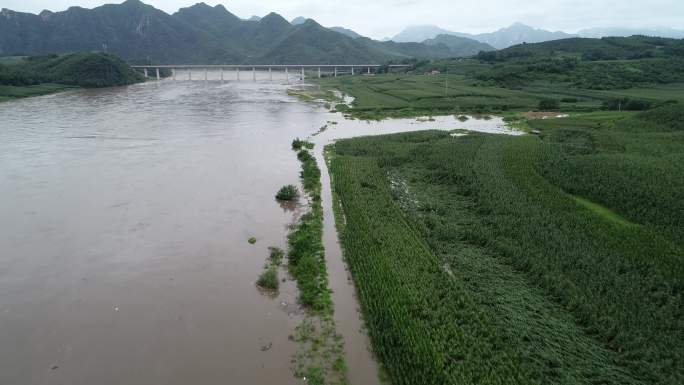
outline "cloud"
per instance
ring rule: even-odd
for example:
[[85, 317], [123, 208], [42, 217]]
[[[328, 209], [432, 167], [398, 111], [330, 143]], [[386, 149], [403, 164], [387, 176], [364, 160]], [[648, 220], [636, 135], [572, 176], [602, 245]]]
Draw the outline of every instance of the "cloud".
[[[425, 24], [434, 24], [450, 30], [466, 32], [485, 32], [495, 30], [518, 21], [541, 28], [571, 32], [590, 27], [668, 27], [684, 29], [684, 0], [653, 0], [639, 2], [608, 0], [482, 0], [475, 1], [451, 0], [348, 0], [340, 2], [325, 2], [310, 0], [229, 0], [224, 1], [204, 1], [212, 6], [223, 2], [231, 12], [245, 18], [254, 15], [262, 16], [272, 11], [278, 12], [288, 19], [298, 16], [310, 17], [327, 26], [343, 26], [374, 38], [392, 36], [408, 25]], [[3, 7], [21, 11], [37, 13], [46, 8], [55, 11], [63, 10], [73, 5], [89, 8], [113, 1], [79, 0], [2, 0]], [[142, 0], [169, 13], [202, 0]]]

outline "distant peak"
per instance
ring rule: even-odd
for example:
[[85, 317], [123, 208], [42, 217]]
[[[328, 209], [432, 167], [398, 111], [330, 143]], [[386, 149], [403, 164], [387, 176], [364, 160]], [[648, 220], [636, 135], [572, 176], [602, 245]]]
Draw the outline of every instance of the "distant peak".
[[127, 0], [123, 2], [122, 5], [131, 6], [141, 6], [145, 5], [142, 1], [138, 0]]
[[15, 12], [11, 10], [6, 8], [2, 8], [0, 11], [0, 16], [1, 16], [7, 19], [11, 19], [14, 13]]
[[303, 17], [304, 16], [300, 16], [295, 18], [291, 21], [292, 26], [293, 25], [299, 25], [304, 23], [305, 21], [306, 23], [307, 18]]
[[321, 27], [321, 25], [319, 23], [312, 19], [306, 19], [303, 25], [308, 26], [316, 26]]
[[41, 19], [45, 21], [49, 19], [54, 13], [48, 10], [44, 10], [39, 13], [39, 17], [41, 17]]
[[[125, 0], [121, 5], [128, 8], [137, 9], [142, 9], [151, 7], [139, 0]], [[72, 7], [69, 9], [74, 8], [81, 8], [79, 7]]]
[[280, 18], [284, 19], [281, 15], [275, 12], [270, 12], [270, 13], [265, 16], [264, 16], [262, 20], [264, 19], [275, 18]]
[[260, 19], [260, 23], [285, 23], [289, 25], [290, 23], [280, 15], [278, 13], [272, 12]]
[[199, 2], [190, 7], [191, 8], [211, 8], [210, 6], [203, 2]]
[[536, 28], [534, 28], [521, 22], [518, 22], [514, 23], [506, 29], [525, 29], [532, 30]]

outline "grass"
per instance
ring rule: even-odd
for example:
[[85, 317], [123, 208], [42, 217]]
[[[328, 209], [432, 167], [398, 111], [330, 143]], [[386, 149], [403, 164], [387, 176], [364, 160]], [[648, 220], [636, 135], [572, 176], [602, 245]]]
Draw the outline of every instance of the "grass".
[[300, 150], [297, 155], [302, 164], [301, 178], [304, 186], [304, 190], [311, 200], [310, 209], [300, 219], [288, 236], [288, 267], [292, 275], [298, 283], [300, 303], [313, 310], [324, 313], [332, 311], [332, 304], [328, 287], [324, 255], [324, 248], [322, 243], [323, 213], [320, 198], [320, 171], [312, 154], [306, 150]]
[[341, 243], [356, 285], [373, 347], [393, 384], [585, 384], [668, 384], [684, 382], [684, 368], [679, 363], [683, 341], [684, 234], [684, 172], [684, 131], [680, 129], [684, 107], [673, 106], [639, 114], [604, 112], [573, 114], [572, 118], [527, 121], [541, 135], [516, 137], [476, 134], [455, 138], [444, 132], [422, 132], [342, 140], [328, 150]]
[[78, 88], [72, 86], [57, 84], [39, 84], [41, 85], [23, 86], [16, 86], [0, 85], [0, 102], [21, 98], [37, 96], [49, 94], [64, 91], [71, 89]]
[[325, 90], [308, 88], [306, 89], [290, 89], [287, 91], [288, 95], [295, 97], [302, 101], [308, 102], [313, 101], [322, 101], [329, 104], [334, 104], [338, 103], [342, 101], [334, 92], [330, 90]]
[[582, 206], [590, 210], [600, 217], [604, 218], [609, 221], [619, 224], [623, 226], [634, 226], [634, 224], [607, 208], [583, 198], [576, 196], [572, 196], [572, 199]]
[[[300, 347], [293, 361], [293, 370], [296, 377], [305, 378], [307, 383], [323, 385], [328, 384], [344, 385], [348, 384], [343, 342], [342, 338], [337, 334], [333, 315], [334, 309], [328, 284], [324, 247], [322, 242], [323, 226], [323, 209], [321, 203], [321, 172], [314, 157], [309, 150], [313, 148], [313, 144], [298, 139], [293, 142], [293, 147], [302, 166], [301, 177], [304, 191], [309, 199], [309, 210], [301, 216], [288, 235], [287, 268], [297, 284], [299, 291], [298, 299], [307, 311], [307, 315], [303, 322], [296, 328], [293, 338]], [[279, 260], [283, 257], [281, 250], [271, 249], [271, 260]]]
[[277, 266], [281, 266], [284, 256], [285, 256], [285, 252], [281, 249], [277, 247], [269, 247], [269, 260], [270, 264]]
[[355, 97], [351, 110], [344, 105], [339, 110], [355, 118], [371, 120], [389, 118], [414, 117], [432, 115], [487, 113], [503, 114], [509, 112], [517, 112], [537, 110], [541, 101], [547, 99], [561, 100], [558, 109], [567, 112], [586, 112], [600, 110], [604, 101], [622, 98], [636, 98], [658, 104], [670, 100], [682, 100], [684, 93], [684, 84], [679, 83], [651, 85], [645, 84], [634, 88], [607, 90], [595, 90], [583, 89], [568, 83], [544, 81], [538, 81], [513, 89], [503, 87], [479, 81], [464, 74], [456, 74], [431, 76], [410, 74], [388, 74], [369, 77], [361, 76], [353, 77], [347, 76], [314, 80], [324, 89], [336, 89]]

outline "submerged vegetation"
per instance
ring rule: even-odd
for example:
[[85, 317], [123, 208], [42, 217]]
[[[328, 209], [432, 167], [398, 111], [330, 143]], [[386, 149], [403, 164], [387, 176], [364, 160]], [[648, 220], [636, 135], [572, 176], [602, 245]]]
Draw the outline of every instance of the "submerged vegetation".
[[[299, 290], [299, 302], [307, 311], [307, 316], [297, 328], [292, 339], [300, 344], [300, 349], [293, 361], [295, 377], [306, 378], [307, 383], [319, 385], [328, 384], [344, 385], [348, 383], [342, 338], [336, 332], [333, 316], [333, 306], [328, 285], [324, 248], [322, 240], [323, 224], [323, 210], [321, 204], [321, 172], [314, 157], [309, 150], [313, 149], [313, 143], [296, 139], [291, 145], [302, 165], [301, 178], [304, 187], [304, 191], [309, 199], [309, 209], [298, 220], [288, 235], [287, 267]], [[271, 248], [271, 260], [282, 260], [282, 252]]]
[[299, 195], [299, 191], [296, 186], [292, 185], [286, 185], [281, 188], [276, 194], [276, 199], [282, 201], [288, 201], [296, 199]]
[[257, 285], [262, 288], [268, 290], [277, 291], [279, 288], [279, 282], [277, 266], [268, 265], [270, 266], [265, 267], [264, 270], [259, 277], [257, 281]]
[[293, 140], [292, 145], [292, 149], [298, 151], [304, 149], [310, 150], [314, 148], [314, 144], [313, 143], [306, 140], [302, 140], [298, 138], [297, 138]]
[[305, 192], [311, 200], [309, 210], [301, 216], [298, 222], [288, 236], [288, 268], [293, 277], [297, 281], [300, 292], [299, 300], [306, 307], [319, 312], [332, 312], [332, 306], [327, 281], [327, 277], [322, 239], [323, 221], [323, 212], [320, 200], [320, 171], [315, 158], [308, 150], [304, 149], [299, 151], [297, 155], [302, 165], [301, 177]]
[[278, 270], [282, 263], [283, 258], [285, 254], [283, 250], [277, 247], [269, 247], [269, 257], [263, 271], [258, 278], [256, 283], [258, 287], [271, 292], [277, 292], [279, 288], [279, 275]]
[[683, 344], [684, 230], [684, 151], [684, 106], [675, 104], [638, 114], [599, 111], [563, 119], [531, 120], [527, 122], [539, 136], [504, 136], [472, 133], [461, 138], [435, 131], [341, 140], [330, 148], [330, 167], [338, 208], [338, 228], [343, 249], [355, 282], [373, 346], [393, 384], [540, 384], [544, 383], [665, 384], [684, 383]]

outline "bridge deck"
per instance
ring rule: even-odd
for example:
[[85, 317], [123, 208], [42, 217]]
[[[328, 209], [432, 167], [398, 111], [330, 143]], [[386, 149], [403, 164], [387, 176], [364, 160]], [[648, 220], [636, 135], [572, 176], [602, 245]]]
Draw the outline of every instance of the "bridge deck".
[[[330, 64], [281, 64], [277, 65], [257, 64], [223, 64], [201, 65], [196, 65], [132, 65], [131, 68], [146, 68], [150, 69], [163, 68], [173, 68], [177, 69], [194, 68], [202, 69], [221, 68], [247, 68], [249, 69], [256, 68], [260, 69], [265, 68], [353, 68], [376, 68], [383, 67], [383, 65], [377, 64], [342, 64], [338, 65]], [[391, 68], [409, 67], [409, 65], [397, 65], [393, 64], [388, 66]]]

